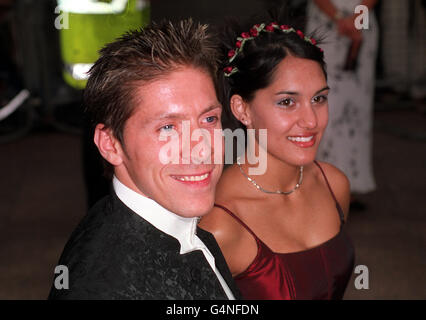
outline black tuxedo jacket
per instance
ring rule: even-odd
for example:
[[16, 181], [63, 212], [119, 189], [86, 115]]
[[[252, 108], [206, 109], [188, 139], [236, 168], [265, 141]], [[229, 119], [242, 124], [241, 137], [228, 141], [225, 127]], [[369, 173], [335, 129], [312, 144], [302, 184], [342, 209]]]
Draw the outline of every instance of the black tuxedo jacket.
[[[123, 204], [114, 193], [99, 201], [82, 220], [71, 236], [63, 251], [58, 264], [67, 266], [69, 271], [69, 289], [56, 289], [53, 284], [48, 299], [228, 299], [214, 272], [199, 249], [182, 255], [179, 253], [180, 247], [178, 240], [160, 231]], [[221, 252], [214, 238], [210, 233], [198, 228], [196, 233], [215, 257], [216, 265], [236, 298], [241, 298]]]

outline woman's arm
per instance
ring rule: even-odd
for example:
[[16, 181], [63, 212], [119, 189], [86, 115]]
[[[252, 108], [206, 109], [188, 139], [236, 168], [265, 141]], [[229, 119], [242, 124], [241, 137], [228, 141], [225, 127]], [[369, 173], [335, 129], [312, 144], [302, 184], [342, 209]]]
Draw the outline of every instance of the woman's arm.
[[324, 162], [319, 162], [321, 167], [325, 174], [336, 199], [343, 211], [345, 220], [346, 221], [348, 217], [350, 202], [350, 183], [348, 179], [344, 173], [340, 170], [334, 166], [328, 163]]
[[365, 0], [361, 2], [361, 5], [364, 5], [368, 7], [368, 9], [370, 9], [375, 8], [373, 7], [377, 4], [378, 0]]
[[254, 259], [257, 254], [257, 244], [255, 240], [236, 220], [226, 213], [220, 208], [214, 207], [210, 213], [205, 216], [203, 216], [199, 223], [199, 227], [213, 234], [222, 252], [233, 277], [244, 271]]
[[[315, 3], [321, 11], [325, 13], [330, 19], [336, 23], [339, 34], [349, 37], [353, 41], [360, 43], [362, 38], [361, 31], [356, 28], [354, 22], [357, 17], [360, 13], [354, 13], [350, 15], [346, 16], [340, 11], [335, 7], [331, 0], [314, 0]], [[365, 0], [360, 3], [360, 5], [365, 5], [369, 9], [373, 8], [376, 4], [378, 0]]]

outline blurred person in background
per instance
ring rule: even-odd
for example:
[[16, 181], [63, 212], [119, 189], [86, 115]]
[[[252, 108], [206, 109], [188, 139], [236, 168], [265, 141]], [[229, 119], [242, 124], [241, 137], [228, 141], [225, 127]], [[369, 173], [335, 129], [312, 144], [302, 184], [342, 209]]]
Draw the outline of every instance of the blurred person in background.
[[406, 94], [413, 99], [420, 100], [426, 98], [426, 1], [422, 0], [387, 0], [380, 3], [380, 20], [382, 28], [382, 54], [381, 52], [383, 71], [382, 86], [389, 89], [398, 94]]
[[2, 45], [0, 51], [0, 107], [2, 107], [12, 99], [22, 87], [22, 80], [18, 74], [16, 59], [15, 46], [13, 37], [12, 0], [0, 0], [0, 41]]
[[[378, 45], [378, 28], [373, 10], [378, 0], [314, 0], [308, 2], [307, 13], [307, 32], [316, 30], [324, 36], [324, 43], [320, 46], [324, 50], [328, 76], [328, 82], [331, 89], [329, 97], [330, 116], [328, 126], [319, 150], [318, 158], [334, 165], [343, 171], [349, 179], [352, 193], [351, 209], [363, 210], [366, 206], [355, 198], [356, 194], [364, 194], [375, 190], [376, 186], [372, 163], [372, 138], [376, 56]], [[368, 9], [368, 24], [367, 29], [358, 29], [355, 22], [359, 15], [355, 11], [356, 5], [365, 5]]]

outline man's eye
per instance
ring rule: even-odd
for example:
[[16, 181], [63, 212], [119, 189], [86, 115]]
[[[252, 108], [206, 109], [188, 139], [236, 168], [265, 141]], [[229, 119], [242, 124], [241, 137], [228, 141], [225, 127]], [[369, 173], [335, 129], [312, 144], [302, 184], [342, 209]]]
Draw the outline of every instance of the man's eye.
[[162, 131], [169, 131], [173, 129], [174, 127], [175, 126], [168, 124], [170, 125], [166, 125], [162, 127], [161, 128]]
[[216, 116], [210, 116], [206, 118], [206, 122], [211, 123], [213, 123], [218, 120], [218, 117]]

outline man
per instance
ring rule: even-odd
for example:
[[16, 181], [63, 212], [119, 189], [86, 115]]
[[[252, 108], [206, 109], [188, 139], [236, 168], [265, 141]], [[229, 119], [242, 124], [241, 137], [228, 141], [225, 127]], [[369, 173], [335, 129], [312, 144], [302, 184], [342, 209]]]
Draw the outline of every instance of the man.
[[[215, 88], [216, 52], [213, 42], [206, 33], [206, 28], [187, 20], [174, 25], [166, 22], [157, 25], [153, 24], [138, 32], [131, 32], [101, 50], [101, 56], [92, 68], [85, 93], [86, 109], [95, 126], [94, 141], [100, 153], [113, 173], [113, 192], [94, 206], [73, 233], [65, 248], [58, 265], [66, 266], [69, 271], [69, 289], [58, 289], [54, 282], [49, 298], [54, 299], [233, 299], [239, 295], [219, 248], [212, 235], [197, 228], [197, 218], [209, 212], [213, 205], [216, 185], [223, 167], [208, 160], [215, 152], [213, 143], [184, 139], [185, 130], [199, 130], [213, 134], [214, 129], [220, 129], [221, 106], [217, 99]], [[168, 162], [163, 160], [170, 153], [163, 150], [178, 136], [178, 158]]]

